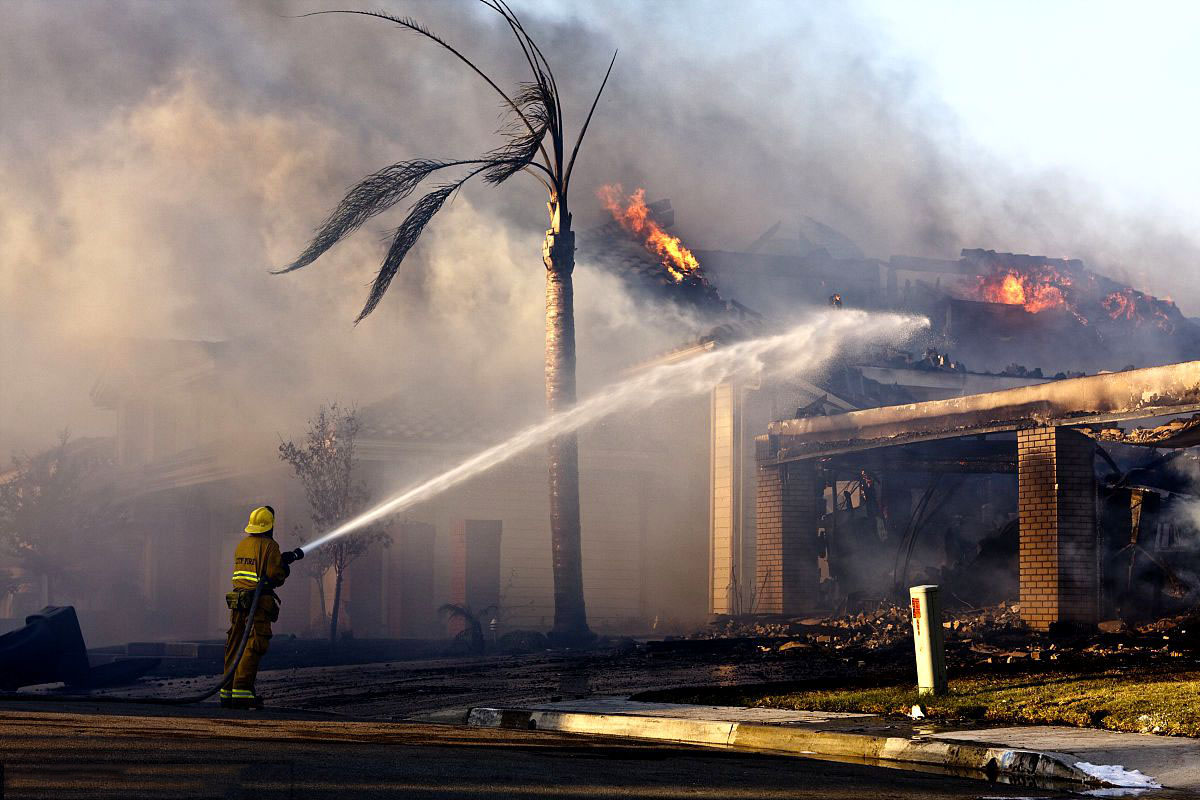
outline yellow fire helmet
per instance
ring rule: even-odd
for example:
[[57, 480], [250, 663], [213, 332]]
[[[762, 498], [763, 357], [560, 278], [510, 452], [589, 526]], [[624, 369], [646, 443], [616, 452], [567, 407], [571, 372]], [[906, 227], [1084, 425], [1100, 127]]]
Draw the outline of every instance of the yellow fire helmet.
[[270, 507], [263, 506], [255, 509], [251, 512], [248, 523], [245, 529], [245, 533], [256, 534], [263, 533], [272, 530], [274, 526], [274, 513]]

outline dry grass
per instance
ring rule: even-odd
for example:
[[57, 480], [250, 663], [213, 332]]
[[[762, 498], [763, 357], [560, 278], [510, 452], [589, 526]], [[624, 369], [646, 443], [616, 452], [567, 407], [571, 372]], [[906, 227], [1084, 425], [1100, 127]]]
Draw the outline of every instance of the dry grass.
[[1132, 732], [1200, 737], [1200, 672], [1140, 674], [1126, 670], [1089, 675], [1069, 674], [963, 678], [951, 681], [950, 691], [946, 696], [918, 698], [912, 685], [850, 690], [757, 691], [752, 687], [709, 691], [693, 690], [672, 694], [671, 701], [775, 708], [864, 712], [892, 715], [904, 714], [920, 701], [929, 719], [974, 719], [1017, 724], [1054, 724]]

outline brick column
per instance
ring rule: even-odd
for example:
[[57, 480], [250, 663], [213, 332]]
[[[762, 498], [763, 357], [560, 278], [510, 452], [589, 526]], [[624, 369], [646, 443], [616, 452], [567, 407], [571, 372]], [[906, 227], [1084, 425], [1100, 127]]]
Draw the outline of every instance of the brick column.
[[757, 471], [756, 599], [755, 613], [797, 615], [811, 611], [816, 605], [819, 591], [817, 548], [818, 497], [814, 463], [803, 461], [776, 466], [760, 464]]
[[1095, 444], [1091, 438], [1067, 428], [1045, 427], [1018, 431], [1020, 543], [1019, 555], [1021, 616], [1033, 629], [1046, 630], [1055, 622], [1092, 623], [1096, 622], [1099, 589], [1096, 538], [1096, 486], [1093, 463]]

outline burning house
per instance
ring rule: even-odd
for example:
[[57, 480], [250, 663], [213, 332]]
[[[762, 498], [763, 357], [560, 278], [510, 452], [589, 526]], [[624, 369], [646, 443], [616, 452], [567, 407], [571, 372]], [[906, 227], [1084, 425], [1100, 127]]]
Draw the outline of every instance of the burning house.
[[[672, 205], [613, 187], [602, 196], [613, 220], [578, 234], [581, 259], [620, 278], [647, 314], [671, 312], [691, 326], [691, 341], [636, 367], [681, 361], [756, 337], [838, 294], [846, 307], [919, 313], [931, 319], [930, 331], [908, 351], [884, 344], [837, 359], [818, 375], [722, 381], [703, 398], [683, 399], [583, 428], [580, 439], [585, 590], [590, 622], [601, 631], [632, 632], [687, 626], [712, 615], [795, 615], [869, 607], [918, 580], [937, 581], [965, 605], [1019, 599], [1027, 621], [1036, 626], [1163, 609], [1194, 592], [1191, 530], [1185, 516], [1191, 485], [1178, 469], [1193, 441], [1194, 422], [1156, 427], [1159, 415], [1197, 411], [1189, 366], [1167, 367], [1200, 354], [1196, 326], [1170, 302], [1115, 283], [1077, 262], [968, 249], [957, 259], [867, 258], [837, 232], [808, 219], [795, 239], [780, 239], [778, 224], [743, 250], [691, 250], [674, 232]], [[147, 602], [173, 612], [129, 623], [128, 636], [212, 637], [224, 628], [224, 611], [209, 601], [224, 590], [227, 557], [245, 512], [269, 497], [290, 510], [288, 527], [304, 521], [305, 497], [275, 455], [277, 438], [247, 437], [247, 430], [272, 430], [237, 386], [247, 355], [234, 343], [141, 341], [104, 366], [91, 397], [114, 416], [118, 493], [127, 513], [121, 544]], [[531, 451], [411, 509], [390, 524], [392, 545], [351, 566], [342, 628], [359, 636], [424, 637], [443, 633], [435, 611], [444, 601], [496, 607], [502, 629], [545, 629], [554, 615], [543, 455]], [[522, 422], [479, 398], [454, 408], [434, 407], [401, 393], [363, 406], [360, 455], [366, 482], [377, 497], [456, 463]], [[320, 587], [307, 578], [289, 585], [288, 602], [309, 612], [285, 615], [283, 632], [315, 631], [320, 625]], [[4, 610], [14, 619], [35, 608], [37, 597], [11, 596]], [[1160, 370], [1092, 374], [1132, 365]], [[1117, 427], [1139, 419], [1151, 426], [1141, 432]]]
[[[1193, 527], [1170, 507], [1185, 504], [1193, 489], [1162, 466], [1191, 445], [1192, 421], [1153, 427], [1161, 415], [1193, 413], [1200, 374], [1188, 361], [1200, 353], [1200, 327], [1173, 304], [1112, 280], [1074, 260], [966, 249], [956, 261], [895, 256], [886, 261], [867, 259], [823, 226], [807, 225], [796, 240], [776, 241], [777, 223], [744, 252], [688, 250], [690, 270], [660, 272], [648, 288], [710, 315], [714, 333], [665, 357], [675, 359], [752, 334], [834, 295], [852, 306], [922, 313], [933, 323], [923, 356], [881, 347], [872, 353], [836, 363], [820, 379], [715, 386], [709, 406], [708, 610], [711, 615], [768, 614], [801, 615], [888, 602], [910, 582], [926, 580], [948, 586], [955, 601], [968, 605], [1020, 600], [1023, 619], [1033, 627], [1153, 613], [1171, 604], [1163, 599], [1195, 596]], [[665, 262], [673, 256], [651, 241], [674, 221], [668, 201], [649, 204], [636, 194], [629, 208], [607, 204], [623, 230], [645, 241], [645, 250]], [[1116, 423], [1148, 419], [1149, 429], [1124, 431]], [[658, 225], [628, 224], [622, 220], [648, 214]], [[1158, 365], [1164, 369], [1081, 376]], [[629, 275], [648, 271], [617, 263]], [[689, 291], [670, 292], [686, 278]], [[713, 302], [712, 294], [742, 301]]]

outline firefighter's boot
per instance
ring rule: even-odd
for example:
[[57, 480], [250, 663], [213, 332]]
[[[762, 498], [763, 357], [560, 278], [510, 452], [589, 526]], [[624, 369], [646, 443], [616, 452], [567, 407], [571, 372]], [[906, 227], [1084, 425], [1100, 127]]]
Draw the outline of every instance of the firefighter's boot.
[[263, 699], [255, 693], [253, 689], [234, 689], [232, 698], [229, 707], [234, 709], [247, 710], [263, 708]]

